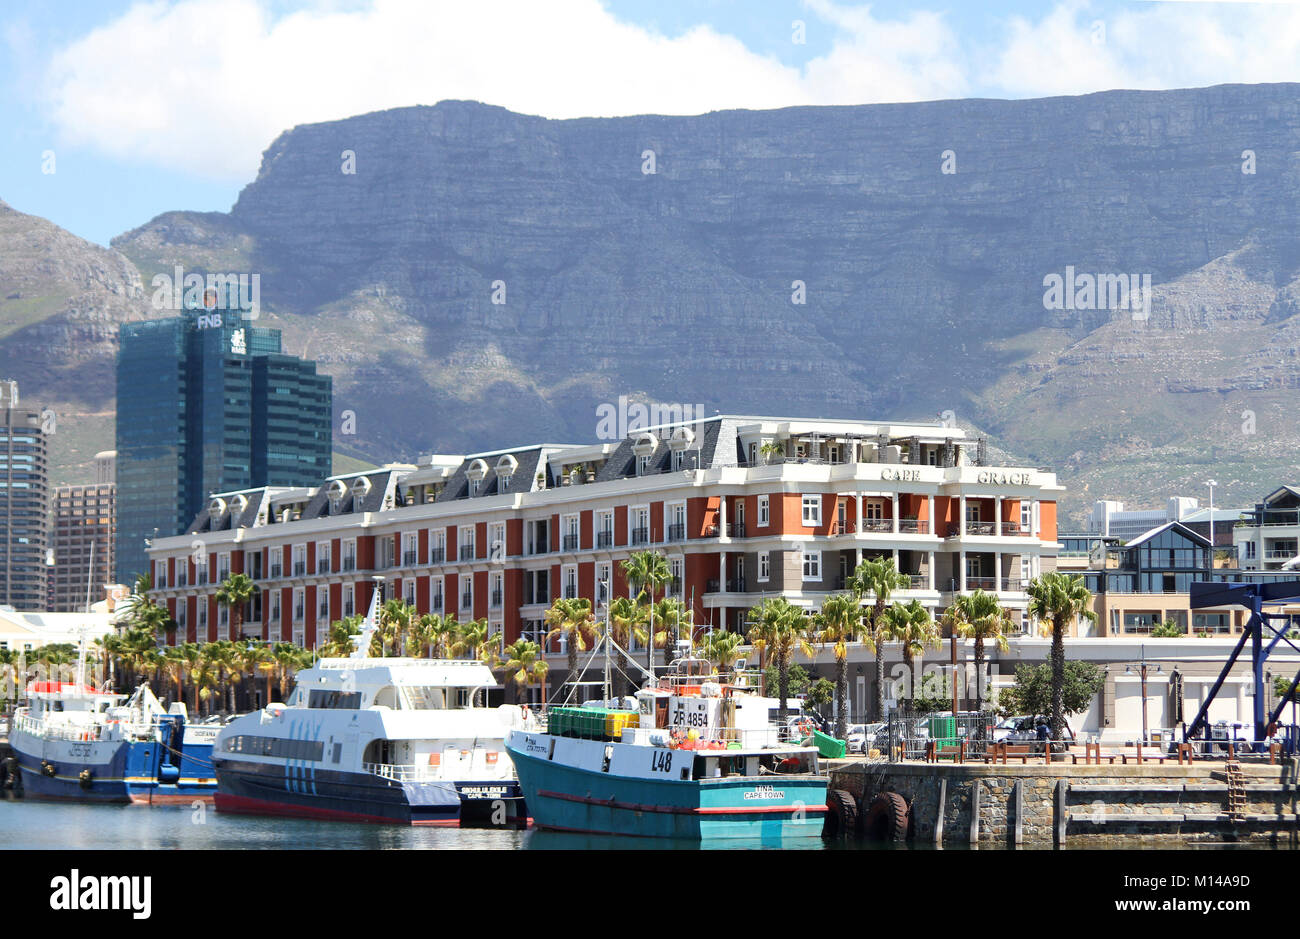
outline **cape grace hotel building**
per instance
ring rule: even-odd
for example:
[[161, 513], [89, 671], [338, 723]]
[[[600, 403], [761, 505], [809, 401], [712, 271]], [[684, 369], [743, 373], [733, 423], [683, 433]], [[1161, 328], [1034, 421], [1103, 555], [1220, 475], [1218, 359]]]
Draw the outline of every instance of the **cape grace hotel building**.
[[334, 619], [365, 613], [377, 583], [423, 612], [454, 613], [462, 620], [485, 617], [506, 641], [544, 636], [543, 614], [557, 597], [587, 597], [600, 617], [607, 590], [631, 595], [618, 562], [647, 548], [663, 553], [673, 575], [667, 593], [693, 606], [696, 623], [743, 629], [748, 609], [779, 594], [811, 610], [837, 590], [863, 557], [892, 556], [912, 583], [895, 598], [917, 600], [939, 613], [962, 591], [992, 590], [1013, 610], [1027, 606], [1022, 584], [1056, 564], [1056, 475], [1033, 468], [984, 466], [983, 443], [943, 425], [719, 416], [697, 422], [635, 431], [619, 442], [578, 446], [542, 444], [464, 456], [434, 456], [406, 465], [329, 477], [317, 487], [252, 489], [213, 495], [185, 535], [156, 539], [149, 552], [155, 589], [179, 625], [174, 641], [231, 638], [228, 610], [215, 603], [216, 586], [231, 573], [247, 573], [260, 589], [247, 610], [244, 635], [315, 646]]

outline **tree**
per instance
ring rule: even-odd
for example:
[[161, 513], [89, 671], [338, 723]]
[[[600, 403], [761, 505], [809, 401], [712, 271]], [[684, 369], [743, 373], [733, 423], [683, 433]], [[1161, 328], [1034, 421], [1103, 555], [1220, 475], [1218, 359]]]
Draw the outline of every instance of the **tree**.
[[1000, 650], [1006, 652], [1008, 645], [1005, 635], [1013, 626], [1012, 613], [999, 605], [997, 595], [978, 589], [971, 593], [959, 597], [945, 614], [944, 621], [957, 636], [974, 639], [974, 653], [976, 677], [976, 711], [983, 710], [983, 666], [985, 655], [985, 641], [992, 641]]
[[1183, 637], [1185, 633], [1182, 627], [1171, 618], [1165, 620], [1160, 624], [1153, 627], [1150, 634], [1151, 638], [1172, 638]]
[[736, 633], [721, 629], [717, 629], [705, 634], [700, 646], [703, 656], [718, 667], [720, 676], [725, 676], [740, 656], [739, 648], [741, 644], [741, 636]]
[[675, 649], [676, 642], [681, 638], [683, 624], [693, 644], [693, 612], [680, 600], [674, 597], [664, 597], [654, 605], [651, 620], [661, 625], [661, 629], [655, 634], [656, 645], [664, 650], [664, 663], [669, 664], [671, 657], [670, 650]]
[[545, 701], [545, 682], [548, 666], [541, 654], [538, 644], [522, 638], [505, 648], [503, 654], [496, 658], [496, 664], [502, 668], [507, 684], [513, 683], [516, 690], [526, 688], [535, 683], [542, 685], [542, 697]]
[[565, 637], [568, 669], [567, 679], [575, 693], [577, 688], [579, 653], [587, 651], [596, 634], [590, 601], [584, 598], [558, 598], [546, 612], [545, 621], [551, 628], [547, 635], [548, 640]]
[[197, 674], [203, 662], [203, 647], [197, 643], [187, 642], [175, 648], [181, 663], [181, 668], [184, 679], [190, 683], [190, 710], [193, 715], [198, 716], [197, 679]]
[[788, 674], [792, 658], [796, 651], [801, 651], [811, 659], [816, 654], [808, 639], [811, 633], [810, 624], [802, 609], [789, 603], [784, 597], [765, 599], [758, 607], [751, 611], [751, 617], [766, 628], [768, 648], [778, 671], [778, 720], [783, 726], [787, 717]]
[[[1056, 700], [1051, 662], [1039, 665], [1017, 665], [1015, 686], [1003, 690], [998, 704], [1010, 712], [1007, 716], [1049, 714]], [[1061, 700], [1063, 716], [1086, 711], [1104, 686], [1106, 676], [1103, 669], [1090, 662], [1070, 661], [1065, 664]]]
[[784, 456], [784, 449], [782, 444], [775, 440], [770, 440], [762, 444], [759, 448], [759, 452], [763, 455], [765, 463], [771, 463], [774, 456]]
[[320, 644], [317, 650], [321, 658], [333, 658], [350, 657], [354, 649], [353, 637], [360, 635], [363, 618], [359, 616], [352, 616], [335, 621], [331, 624], [327, 641]]
[[653, 611], [656, 589], [672, 580], [671, 570], [665, 557], [659, 551], [645, 550], [633, 553], [627, 560], [621, 562], [623, 574], [632, 588], [637, 591], [637, 598], [638, 605], [647, 591], [651, 612], [649, 620], [649, 628], [646, 634], [647, 648], [647, 670], [653, 673], [655, 637]]
[[869, 593], [875, 600], [867, 615], [863, 642], [875, 656], [877, 719], [883, 721], [885, 717], [885, 671], [882, 645], [888, 639], [888, 631], [884, 616], [884, 612], [890, 601], [893, 591], [910, 586], [910, 579], [899, 573], [891, 557], [863, 560], [849, 578], [846, 586], [859, 601]]
[[[796, 663], [790, 666], [787, 679], [790, 696], [796, 697], [807, 694], [813, 681], [812, 677], [803, 666]], [[767, 666], [767, 673], [766, 680], [768, 685], [774, 687], [779, 684], [778, 666], [774, 663]]]
[[908, 698], [913, 699], [920, 690], [916, 663], [926, 648], [940, 648], [938, 630], [929, 612], [914, 598], [906, 604], [894, 603], [884, 612], [885, 628], [888, 639], [900, 642], [909, 682], [912, 686]]
[[628, 661], [623, 651], [629, 643], [632, 636], [638, 634], [644, 634], [639, 625], [643, 620], [645, 609], [626, 597], [616, 597], [608, 604], [608, 628], [611, 637], [618, 647], [616, 654], [616, 666], [621, 676], [619, 680], [620, 695], [626, 692]]
[[414, 646], [416, 655], [438, 659], [447, 658], [451, 649], [460, 633], [461, 626], [455, 614], [435, 614], [422, 614], [411, 628], [411, 638], [409, 644]]
[[1091, 610], [1092, 595], [1086, 587], [1082, 576], [1053, 571], [1041, 575], [1030, 582], [1025, 589], [1029, 597], [1028, 614], [1037, 621], [1050, 624], [1052, 641], [1050, 659], [1052, 674], [1051, 735], [1054, 740], [1061, 740], [1064, 728], [1064, 698], [1066, 678], [1065, 665], [1064, 636], [1066, 627], [1080, 617], [1096, 622], [1096, 613]]
[[861, 625], [861, 605], [858, 599], [848, 594], [837, 594], [826, 598], [817, 617], [818, 632], [817, 637], [822, 644], [831, 646], [835, 662], [835, 676], [834, 689], [837, 702], [834, 734], [839, 739], [846, 739], [849, 715], [847, 661], [848, 653], [848, 644], [856, 639]]
[[[834, 701], [836, 690], [835, 685], [830, 681], [824, 678], [819, 678], [808, 687], [807, 700], [821, 715]], [[845, 739], [845, 735], [837, 734], [838, 739]]]
[[215, 594], [217, 604], [229, 608], [230, 631], [229, 638], [234, 641], [242, 637], [242, 627], [244, 620], [244, 609], [257, 590], [256, 585], [246, 574], [231, 574], [218, 588]]

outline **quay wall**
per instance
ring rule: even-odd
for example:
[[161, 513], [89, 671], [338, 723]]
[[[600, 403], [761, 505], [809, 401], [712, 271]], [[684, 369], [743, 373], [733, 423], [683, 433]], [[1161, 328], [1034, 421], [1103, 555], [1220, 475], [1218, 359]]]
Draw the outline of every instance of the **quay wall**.
[[[1242, 764], [1243, 785], [1235, 814], [1230, 815], [1228, 778], [1223, 762], [1210, 762], [1179, 766], [1176, 762], [1117, 765], [940, 763], [845, 763], [831, 769], [831, 787], [852, 793], [864, 817], [873, 798], [882, 792], [898, 792], [910, 805], [909, 839], [917, 844], [949, 846], [1111, 846], [1138, 838], [1174, 841], [1241, 841], [1300, 847], [1300, 794], [1296, 786], [1297, 765]], [[978, 823], [973, 826], [973, 806], [978, 798]]]

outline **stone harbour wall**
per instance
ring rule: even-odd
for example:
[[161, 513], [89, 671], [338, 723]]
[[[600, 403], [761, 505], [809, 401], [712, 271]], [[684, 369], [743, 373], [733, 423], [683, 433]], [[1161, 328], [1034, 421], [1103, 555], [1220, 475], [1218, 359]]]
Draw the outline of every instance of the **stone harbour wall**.
[[[916, 844], [954, 846], [1074, 845], [1099, 847], [1141, 839], [1187, 841], [1251, 841], [1300, 847], [1300, 801], [1294, 765], [1242, 764], [1243, 799], [1235, 818], [1229, 815], [1228, 782], [1224, 763], [1096, 765], [845, 763], [831, 771], [831, 787], [852, 793], [864, 816], [876, 794], [897, 791], [910, 805], [909, 839]], [[978, 825], [972, 825], [976, 799], [978, 803]]]

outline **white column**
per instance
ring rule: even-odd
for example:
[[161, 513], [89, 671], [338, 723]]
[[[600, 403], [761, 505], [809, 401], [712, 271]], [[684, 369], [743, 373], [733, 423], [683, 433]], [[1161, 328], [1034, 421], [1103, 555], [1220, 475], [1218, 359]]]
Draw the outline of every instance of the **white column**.
[[1003, 506], [1003, 499], [1000, 495], [995, 498], [995, 534], [1000, 537], [1003, 532], [1002, 524]]
[[995, 580], [994, 591], [1001, 590], [1002, 578], [1002, 556], [1000, 552], [995, 552]]
[[892, 494], [892, 530], [896, 535], [899, 531], [899, 496], [896, 492]]
[[930, 590], [935, 590], [935, 552], [932, 551], [928, 553], [928, 586]]
[[899, 550], [895, 548], [892, 553], [895, 570], [898, 570], [899, 566]]
[[967, 588], [966, 577], [967, 577], [966, 552], [963, 550], [959, 552], [959, 590], [965, 592]]
[[[863, 530], [863, 510], [864, 494], [860, 492], [855, 495], [856, 512], [855, 535], [860, 534]], [[858, 553], [859, 562], [861, 559], [861, 551], [859, 548]]]
[[723, 538], [727, 537], [727, 498], [721, 495], [720, 500], [718, 517], [719, 521], [719, 537]]
[[720, 562], [720, 575], [719, 580], [720, 592], [726, 593], [727, 589], [727, 584], [726, 561], [727, 553], [723, 551], [719, 554]]
[[[966, 534], [966, 507], [967, 503], [965, 494], [959, 497], [959, 535], [964, 538]], [[963, 569], [963, 585], [964, 583], [964, 567]]]
[[933, 495], [927, 495], [928, 511], [928, 523], [931, 535], [938, 535], [938, 530], [935, 518], [934, 499]]

